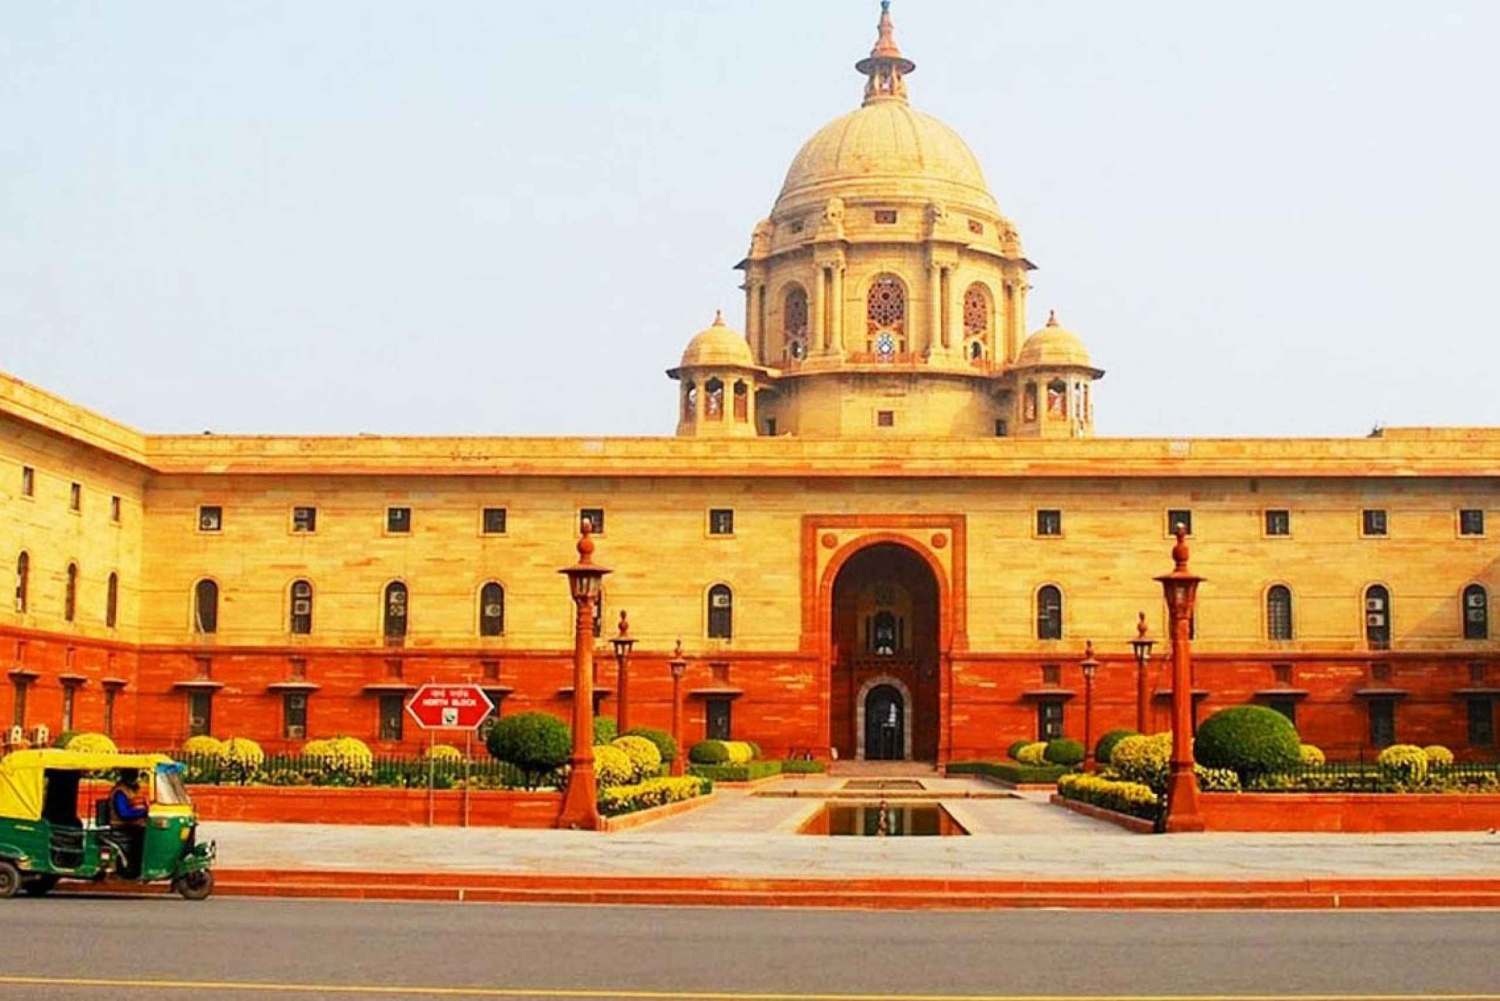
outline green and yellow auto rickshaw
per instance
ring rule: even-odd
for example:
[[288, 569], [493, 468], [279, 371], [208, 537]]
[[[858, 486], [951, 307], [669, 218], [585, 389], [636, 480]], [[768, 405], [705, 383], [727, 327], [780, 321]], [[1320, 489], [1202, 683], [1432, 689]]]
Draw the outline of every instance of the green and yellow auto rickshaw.
[[[147, 883], [169, 881], [176, 892], [190, 900], [206, 899], [212, 891], [215, 845], [197, 841], [197, 819], [182, 778], [182, 766], [163, 755], [113, 754], [46, 749], [13, 752], [0, 760], [0, 900], [20, 892], [37, 897], [51, 891], [61, 879]], [[145, 816], [126, 824], [111, 812], [109, 785], [117, 776], [134, 772], [138, 775], [137, 808], [144, 799]], [[80, 798], [92, 805], [88, 821], [80, 817]]]

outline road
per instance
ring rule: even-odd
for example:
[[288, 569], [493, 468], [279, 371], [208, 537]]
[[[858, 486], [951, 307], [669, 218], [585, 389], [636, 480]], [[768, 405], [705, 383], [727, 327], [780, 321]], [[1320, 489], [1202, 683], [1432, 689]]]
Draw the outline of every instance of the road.
[[476, 998], [680, 1001], [708, 996], [731, 1001], [793, 1001], [849, 995], [876, 998], [944, 995], [966, 1001], [1022, 996], [1289, 996], [1488, 995], [1500, 1000], [1500, 912], [924, 912], [525, 906], [221, 899], [196, 904], [170, 899], [54, 898], [0, 902], [5, 957], [0, 963], [0, 998], [92, 1001], [360, 997], [428, 1001], [434, 998]]

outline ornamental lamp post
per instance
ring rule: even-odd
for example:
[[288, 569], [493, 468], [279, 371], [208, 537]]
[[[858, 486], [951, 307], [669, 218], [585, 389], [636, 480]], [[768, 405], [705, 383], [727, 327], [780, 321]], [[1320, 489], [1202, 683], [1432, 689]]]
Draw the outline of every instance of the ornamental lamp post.
[[1148, 629], [1145, 611], [1140, 611], [1136, 628], [1137, 636], [1130, 641], [1137, 665], [1137, 694], [1136, 731], [1143, 734], [1147, 732], [1147, 721], [1149, 705], [1148, 678], [1147, 667], [1155, 641], [1146, 637]]
[[1084, 740], [1085, 754], [1083, 765], [1085, 772], [1091, 773], [1096, 771], [1096, 765], [1092, 722], [1094, 681], [1099, 665], [1094, 656], [1092, 641], [1088, 640], [1086, 644], [1084, 660], [1080, 664], [1085, 684]]
[[683, 706], [681, 686], [688, 664], [683, 652], [682, 641], [679, 636], [669, 665], [672, 678], [672, 735], [678, 750], [671, 763], [671, 775], [676, 776], [684, 775], [687, 750], [683, 740], [682, 725]]
[[622, 609], [619, 616], [618, 635], [611, 639], [617, 666], [617, 729], [619, 734], [624, 735], [629, 729], [628, 679], [627, 666], [629, 657], [636, 640], [628, 635], [629, 627], [626, 611]]
[[600, 827], [593, 750], [593, 631], [595, 607], [601, 592], [603, 577], [612, 571], [591, 561], [595, 546], [591, 536], [594, 528], [589, 520], [583, 520], [581, 527], [581, 536], [577, 544], [578, 563], [558, 571], [566, 576], [576, 608], [575, 631], [573, 701], [573, 744], [570, 773], [557, 826], [570, 829], [596, 830]]
[[1199, 807], [1199, 791], [1195, 774], [1192, 740], [1193, 694], [1190, 637], [1197, 588], [1203, 579], [1188, 570], [1189, 553], [1184, 525], [1175, 526], [1176, 543], [1172, 550], [1174, 568], [1172, 572], [1155, 578], [1162, 585], [1170, 616], [1172, 643], [1172, 703], [1173, 737], [1169, 772], [1166, 829], [1168, 833], [1205, 831], [1205, 822]]

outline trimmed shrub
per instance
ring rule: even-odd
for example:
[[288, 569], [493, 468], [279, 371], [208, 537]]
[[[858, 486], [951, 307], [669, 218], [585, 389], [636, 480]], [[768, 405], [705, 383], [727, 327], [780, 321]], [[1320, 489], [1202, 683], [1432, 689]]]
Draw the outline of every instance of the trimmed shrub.
[[690, 748], [688, 758], [691, 763], [712, 765], [717, 764], [724, 764], [730, 762], [730, 753], [726, 742], [715, 740], [704, 740], [696, 743]]
[[1436, 768], [1447, 768], [1453, 766], [1455, 759], [1453, 752], [1444, 746], [1440, 745], [1429, 745], [1423, 748], [1423, 752], [1426, 757], [1429, 771]]
[[599, 808], [601, 813], [607, 816], [615, 816], [695, 798], [712, 791], [712, 783], [708, 780], [693, 776], [654, 778], [642, 783], [603, 789], [599, 799]]
[[440, 763], [461, 763], [463, 759], [462, 752], [454, 746], [446, 744], [433, 744], [425, 753], [425, 757]]
[[662, 765], [660, 753], [655, 744], [645, 737], [637, 736], [624, 736], [615, 739], [610, 745], [623, 751], [630, 761], [633, 772], [633, 782], [656, 776]]
[[1015, 762], [996, 762], [977, 761], [973, 762], [952, 762], [946, 767], [947, 775], [976, 774], [989, 776], [1013, 784], [1051, 784], [1068, 771], [1066, 767], [1052, 764], [1026, 765]]
[[803, 759], [789, 759], [780, 762], [781, 774], [820, 774], [826, 772], [826, 765], [822, 761]]
[[1020, 749], [1016, 756], [1016, 760], [1022, 764], [1037, 766], [1046, 763], [1045, 754], [1047, 746], [1046, 742], [1033, 742]]
[[728, 753], [730, 763], [739, 764], [744, 764], [748, 763], [756, 758], [756, 750], [754, 745], [748, 742], [740, 741], [726, 741], [724, 744]]
[[60, 732], [53, 738], [51, 746], [56, 749], [66, 749], [73, 738], [79, 735], [79, 731], [65, 730]]
[[777, 761], [753, 761], [747, 764], [691, 765], [688, 774], [720, 782], [750, 782], [782, 773], [785, 763]]
[[1160, 810], [1157, 792], [1142, 783], [1107, 779], [1096, 774], [1065, 774], [1057, 780], [1058, 793], [1065, 798], [1083, 802], [1120, 813], [1155, 821]]
[[1007, 749], [1007, 756], [1013, 760], [1019, 760], [1019, 752], [1024, 748], [1033, 742], [1024, 738], [1011, 743]]
[[1172, 740], [1171, 731], [1150, 735], [1139, 735], [1123, 738], [1116, 745], [1112, 753], [1111, 766], [1121, 779], [1145, 785], [1158, 792], [1166, 791]]
[[503, 717], [496, 722], [487, 739], [487, 747], [492, 756], [515, 766], [522, 771], [526, 788], [534, 789], [544, 777], [552, 775], [568, 762], [571, 754], [571, 735], [567, 726], [555, 716], [544, 712], [527, 712]]
[[646, 727], [633, 727], [621, 736], [637, 736], [646, 738], [656, 745], [662, 762], [670, 765], [676, 758], [678, 751], [677, 744], [671, 733], [664, 730]]
[[1044, 751], [1044, 761], [1054, 764], [1072, 767], [1081, 764], [1085, 757], [1085, 747], [1078, 741], [1066, 738], [1056, 738], [1046, 743]]
[[1242, 779], [1268, 773], [1292, 770], [1300, 764], [1300, 741], [1296, 729], [1284, 715], [1266, 706], [1246, 705], [1222, 709], [1212, 715], [1199, 726], [1194, 745], [1194, 759], [1208, 768], [1226, 768], [1234, 770]]
[[1309, 744], [1300, 744], [1299, 749], [1299, 755], [1302, 766], [1320, 766], [1326, 764], [1326, 756], [1320, 748]]
[[249, 781], [259, 770], [265, 760], [265, 753], [258, 743], [247, 738], [231, 737], [221, 744], [218, 757], [221, 767], [233, 778], [243, 784]]
[[189, 756], [218, 757], [222, 742], [212, 736], [204, 735], [198, 735], [187, 739], [182, 746], [181, 750], [183, 754]]
[[88, 753], [104, 753], [111, 754], [118, 753], [118, 749], [114, 741], [106, 735], [101, 733], [84, 732], [73, 734], [66, 744], [58, 745], [73, 751]]
[[617, 721], [612, 717], [599, 716], [595, 715], [593, 722], [593, 740], [595, 745], [610, 744], [618, 735]]
[[746, 741], [750, 748], [752, 753], [752, 760], [760, 760], [763, 755], [762, 749], [758, 743], [753, 741]]
[[1095, 746], [1095, 760], [1098, 765], [1103, 766], [1111, 763], [1111, 757], [1114, 749], [1119, 742], [1127, 737], [1140, 735], [1136, 730], [1125, 728], [1121, 728], [1108, 731], [1100, 737]]
[[1419, 785], [1425, 780], [1428, 770], [1428, 758], [1422, 748], [1408, 744], [1396, 744], [1383, 749], [1377, 757], [1377, 764], [1383, 774], [1392, 781], [1405, 786]]
[[610, 745], [597, 745], [593, 747], [594, 759], [594, 768], [598, 786], [602, 788], [628, 785], [636, 782], [636, 770], [626, 750]]
[[314, 760], [318, 764], [321, 773], [317, 778], [329, 784], [353, 784], [369, 777], [373, 769], [373, 755], [367, 744], [357, 738], [342, 736], [308, 741], [303, 748], [303, 755]]
[[1204, 766], [1195, 764], [1195, 774], [1200, 790], [1208, 792], [1238, 792], [1243, 789], [1238, 774], [1230, 769], [1205, 768]]

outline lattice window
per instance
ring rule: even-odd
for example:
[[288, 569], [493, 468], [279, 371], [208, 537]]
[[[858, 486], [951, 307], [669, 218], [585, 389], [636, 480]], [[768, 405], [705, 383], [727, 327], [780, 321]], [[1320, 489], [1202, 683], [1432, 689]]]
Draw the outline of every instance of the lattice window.
[[1267, 622], [1268, 638], [1275, 641], [1287, 641], [1292, 639], [1292, 597], [1289, 588], [1283, 585], [1275, 585], [1267, 591]]
[[306, 635], [311, 633], [313, 607], [313, 592], [311, 583], [307, 580], [295, 580], [291, 586], [290, 593], [290, 606], [289, 627], [291, 634]]
[[500, 584], [492, 581], [485, 584], [480, 591], [480, 635], [491, 637], [504, 635], [504, 590]]
[[875, 281], [868, 294], [867, 313], [870, 332], [886, 329], [904, 332], [904, 325], [906, 308], [904, 287], [895, 277], [883, 276]]
[[1063, 623], [1062, 596], [1059, 588], [1052, 585], [1045, 585], [1037, 591], [1037, 638], [1042, 639], [1061, 639]]
[[1480, 640], [1489, 639], [1488, 612], [1488, 597], [1486, 589], [1482, 585], [1474, 584], [1465, 588], [1463, 594], [1463, 633], [1465, 639]]
[[990, 332], [990, 297], [986, 288], [982, 284], [976, 283], [969, 286], [964, 295], [963, 319], [966, 338], [983, 338]]
[[786, 291], [783, 306], [783, 331], [786, 356], [798, 360], [804, 358], [806, 354], [809, 319], [808, 299], [806, 291], [800, 285], [793, 285]]

